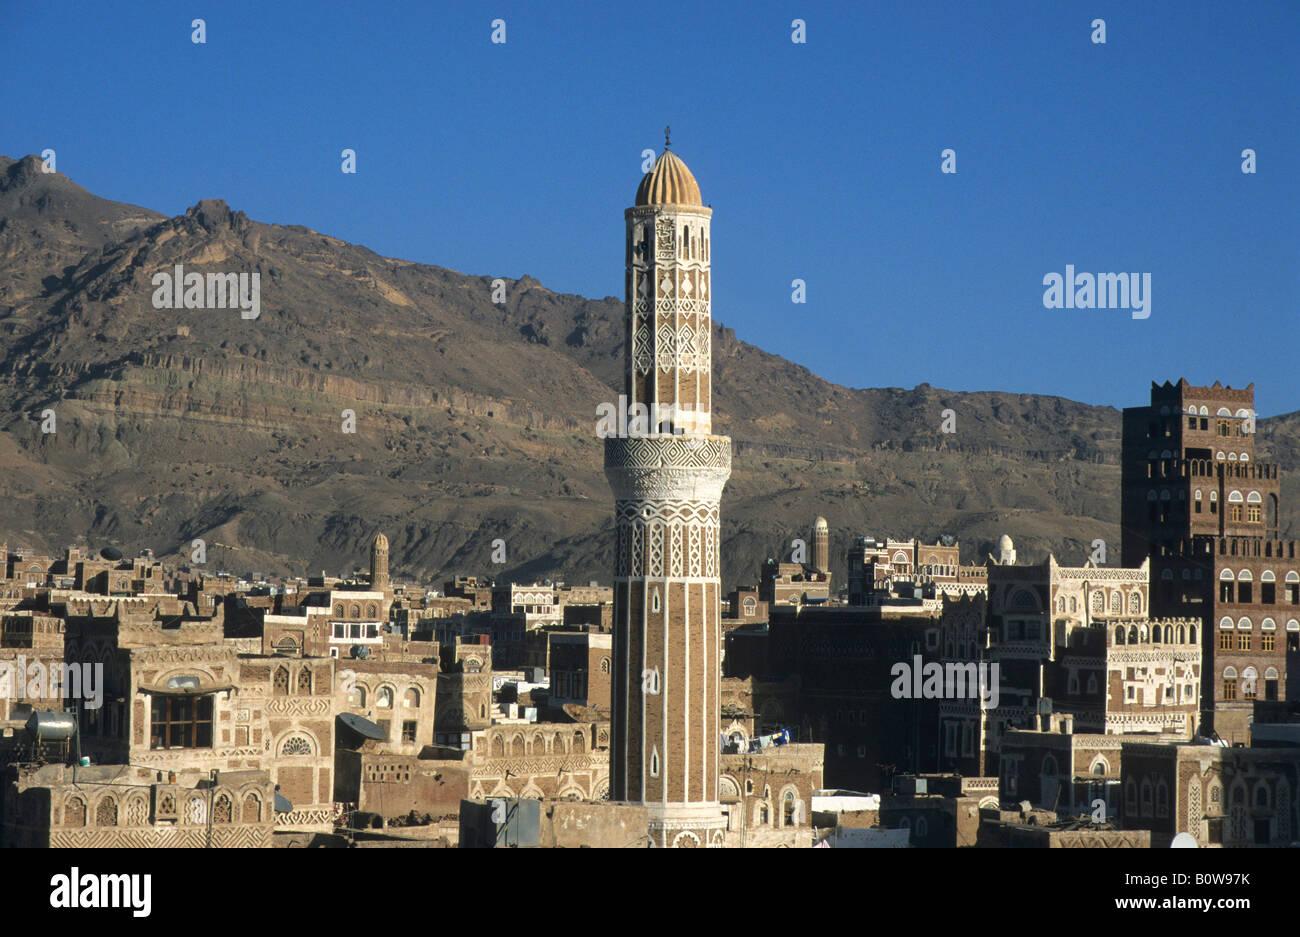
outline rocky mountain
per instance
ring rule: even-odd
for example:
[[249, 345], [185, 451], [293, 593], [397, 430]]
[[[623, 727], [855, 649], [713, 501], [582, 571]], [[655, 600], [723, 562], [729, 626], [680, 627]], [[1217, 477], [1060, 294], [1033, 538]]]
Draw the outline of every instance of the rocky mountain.
[[[216, 200], [202, 200], [177, 218], [98, 198], [30, 157], [0, 165], [0, 539], [46, 551], [77, 542], [182, 560], [195, 537], [209, 544], [209, 566], [240, 572], [340, 572], [362, 563], [375, 531], [389, 535], [395, 576], [435, 584], [451, 573], [608, 581], [611, 573], [612, 505], [595, 428], [596, 406], [618, 398], [623, 340], [622, 301], [555, 294], [530, 277], [506, 281], [506, 303], [492, 303], [492, 278], [393, 259], [303, 227], [262, 224]], [[843, 551], [853, 534], [958, 536], [966, 559], [981, 558], [1006, 531], [1027, 559], [1053, 550], [1063, 562], [1082, 562], [1094, 537], [1119, 545], [1119, 412], [1045, 396], [945, 391], [925, 384], [912, 389], [847, 389], [746, 343], [714, 320], [715, 431], [734, 437], [734, 472], [723, 501], [724, 583], [751, 581], [764, 557], [786, 553], [819, 513], [829, 518], [837, 575], [843, 576]], [[245, 320], [238, 309], [155, 309], [153, 276], [180, 266], [187, 272], [259, 272], [261, 315]], [[1289, 467], [1300, 444], [1300, 419], [1294, 414], [1261, 423], [1263, 450]], [[956, 413], [956, 433], [940, 433], [943, 409]], [[490, 562], [497, 538], [506, 541], [506, 564]], [[1145, 378], [1132, 389], [1135, 405], [1145, 397]]]

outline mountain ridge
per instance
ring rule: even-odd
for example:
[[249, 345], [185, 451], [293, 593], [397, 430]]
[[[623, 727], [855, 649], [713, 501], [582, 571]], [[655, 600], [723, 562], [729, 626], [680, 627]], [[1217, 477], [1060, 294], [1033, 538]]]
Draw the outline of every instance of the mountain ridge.
[[[270, 573], [349, 569], [363, 562], [369, 538], [381, 528], [390, 539], [394, 574], [435, 584], [451, 573], [609, 581], [613, 510], [595, 431], [595, 408], [622, 390], [623, 304], [554, 292], [530, 276], [506, 279], [506, 303], [491, 302], [492, 279], [392, 258], [301, 226], [259, 223], [219, 199], [202, 199], [174, 218], [93, 195], [31, 157], [0, 160], [0, 476], [8, 508], [0, 518], [0, 537], [48, 551], [74, 541], [143, 550], [181, 561], [194, 538], [225, 545], [209, 551], [209, 566]], [[1098, 536], [1118, 548], [1120, 412], [1053, 396], [935, 388], [846, 388], [746, 342], [714, 318], [714, 430], [734, 439], [733, 476], [723, 498], [723, 566], [726, 585], [752, 581], [763, 558], [788, 551], [819, 513], [831, 521], [833, 566], [842, 583], [843, 553], [853, 533], [960, 537], [967, 561], [984, 556], [1001, 533], [1011, 533], [1025, 558], [1052, 550], [1062, 562], [1081, 562]], [[195, 272], [261, 273], [261, 316], [244, 321], [237, 310], [154, 310], [152, 275], [178, 265]], [[1300, 415], [1260, 420], [1261, 450], [1292, 466], [1300, 446]], [[506, 540], [507, 564], [492, 566], [492, 540]], [[39, 431], [44, 410], [55, 411], [57, 433]], [[945, 409], [956, 414], [956, 434], [939, 431]], [[344, 433], [347, 410], [355, 411], [356, 432]]]

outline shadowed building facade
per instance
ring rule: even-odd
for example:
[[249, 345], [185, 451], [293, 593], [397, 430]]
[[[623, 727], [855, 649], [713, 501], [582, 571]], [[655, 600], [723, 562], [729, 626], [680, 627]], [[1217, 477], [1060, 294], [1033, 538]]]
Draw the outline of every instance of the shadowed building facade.
[[611, 799], [646, 804], [652, 841], [663, 846], [721, 846], [726, 822], [718, 803], [720, 674], [719, 502], [731, 465], [731, 439], [711, 434], [710, 216], [694, 177], [666, 144], [665, 150], [641, 182], [634, 207], [626, 211], [626, 294], [625, 393], [632, 415], [643, 405], [650, 415], [649, 434], [605, 440], [605, 469], [615, 497], [617, 537], [614, 600], [611, 773]]

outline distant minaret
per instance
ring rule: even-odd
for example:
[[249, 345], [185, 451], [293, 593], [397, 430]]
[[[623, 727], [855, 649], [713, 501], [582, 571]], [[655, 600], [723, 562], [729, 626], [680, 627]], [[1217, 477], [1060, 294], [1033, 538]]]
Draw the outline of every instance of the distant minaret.
[[721, 846], [726, 822], [718, 803], [720, 731], [720, 596], [719, 503], [731, 466], [731, 439], [711, 434], [710, 218], [693, 175], [667, 145], [664, 152], [640, 182], [634, 207], [627, 210], [625, 384], [629, 413], [638, 404], [659, 406], [661, 423], [639, 438], [605, 439], [605, 470], [615, 497], [617, 535], [614, 609], [611, 774], [611, 799], [647, 805], [651, 840], [660, 846]]
[[389, 543], [384, 533], [378, 533], [372, 543], [370, 555], [370, 578], [371, 590], [382, 591], [389, 589]]
[[1000, 565], [1015, 565], [1017, 562], [1017, 554], [1011, 537], [1004, 533], [999, 540], [999, 554], [998, 561]]
[[824, 517], [818, 516], [815, 520], [813, 534], [813, 566], [818, 572], [829, 573], [829, 532], [828, 523]]

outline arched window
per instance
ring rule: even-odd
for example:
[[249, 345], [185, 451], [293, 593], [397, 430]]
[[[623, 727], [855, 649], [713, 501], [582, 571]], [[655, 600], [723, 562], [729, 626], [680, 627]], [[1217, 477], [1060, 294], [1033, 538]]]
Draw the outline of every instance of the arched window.
[[585, 753], [585, 734], [580, 730], [574, 733], [573, 748], [573, 752], [578, 753]]
[[354, 685], [349, 694], [350, 705], [355, 708], [364, 708], [366, 704], [367, 693], [365, 687], [358, 685]]
[[342, 603], [337, 603], [334, 607], [334, 611], [335, 617], [340, 618], [344, 618], [344, 607]]
[[1125, 642], [1124, 638], [1125, 634], [1123, 626], [1118, 626], [1115, 628], [1114, 641], [1114, 645], [1123, 645]]
[[282, 666], [276, 669], [273, 680], [273, 696], [287, 696], [289, 687], [289, 671], [287, 666]]
[[1104, 614], [1105, 608], [1105, 597], [1101, 591], [1094, 591], [1091, 598], [1092, 614]]
[[305, 666], [299, 671], [297, 685], [297, 691], [299, 695], [311, 695], [312, 691], [312, 676], [310, 668]]
[[418, 688], [412, 687], [406, 690], [403, 697], [403, 702], [404, 708], [413, 709], [418, 709], [420, 705], [420, 694]]
[[118, 822], [118, 810], [116, 802], [111, 796], [106, 796], [98, 803], [95, 822], [97, 827], [109, 827], [116, 826]]
[[1257, 670], [1252, 666], [1248, 666], [1242, 673], [1241, 681], [1242, 699], [1252, 699], [1256, 698], [1256, 687], [1258, 676]]
[[522, 735], [517, 735], [512, 739], [511, 746], [511, 756], [516, 758], [525, 756], [525, 742]]
[[243, 803], [242, 822], [246, 824], [251, 823], [257, 823], [261, 821], [261, 801], [255, 794], [249, 793], [245, 798]]
[[492, 757], [497, 758], [502, 758], [505, 754], [504, 742], [501, 736], [498, 735], [492, 739]]
[[359, 619], [361, 616], [360, 607], [357, 603], [350, 606], [350, 617], [354, 619]]
[[309, 756], [313, 754], [313, 748], [310, 741], [306, 737], [299, 735], [294, 735], [287, 738], [281, 747], [280, 754], [283, 756]]
[[1267, 787], [1262, 781], [1257, 784], [1255, 791], [1255, 807], [1260, 808], [1268, 808], [1269, 804], [1269, 796]]
[[230, 798], [227, 794], [222, 793], [215, 799], [213, 810], [213, 822], [216, 824], [228, 824], [232, 822], [233, 806]]
[[606, 657], [602, 657], [600, 661], [600, 672], [608, 674], [611, 668], [610, 658]]
[[377, 607], [373, 604], [369, 604], [367, 607], [367, 617], [372, 620], [377, 618], [378, 614]]
[[86, 802], [81, 797], [73, 796], [66, 803], [64, 815], [64, 823], [65, 827], [80, 828], [86, 826], [87, 816]]
[[660, 593], [658, 588], [653, 588], [651, 592], [651, 612], [658, 613], [661, 609]]
[[376, 707], [384, 709], [389, 709], [393, 707], [394, 699], [393, 690], [385, 685], [378, 690], [377, 696]]

